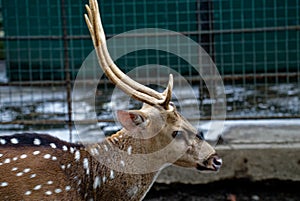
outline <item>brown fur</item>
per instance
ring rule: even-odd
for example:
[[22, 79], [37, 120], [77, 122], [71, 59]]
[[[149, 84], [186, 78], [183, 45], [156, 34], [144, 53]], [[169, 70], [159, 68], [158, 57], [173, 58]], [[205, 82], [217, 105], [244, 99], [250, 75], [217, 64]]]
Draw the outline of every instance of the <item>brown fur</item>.
[[[175, 164], [181, 166], [195, 168], [199, 165], [204, 166], [209, 169], [211, 165], [210, 158], [215, 156], [214, 150], [205, 142], [198, 139], [192, 126], [176, 112], [175, 108], [169, 111], [160, 112], [161, 108], [145, 105], [140, 111], [123, 111], [119, 119], [125, 128], [108, 138], [100, 143], [81, 145], [68, 143], [47, 135], [28, 134], [0, 137], [0, 142], [6, 141], [0, 147], [0, 199], [5, 200], [141, 200], [149, 190], [160, 170], [172, 161], [174, 154], [178, 159]], [[162, 150], [167, 145], [172, 145], [169, 153], [164, 153], [153, 159], [147, 155]], [[178, 129], [184, 130], [183, 138], [173, 139], [172, 132]], [[136, 118], [134, 115], [143, 115], [143, 121], [138, 125], [132, 126]], [[146, 155], [137, 161], [131, 157], [138, 154]], [[178, 153], [182, 146], [188, 146], [186, 153]], [[149, 172], [138, 173], [141, 167], [145, 167]], [[151, 170], [156, 164], [162, 162], [158, 168]], [[127, 130], [126, 127], [130, 127], [134, 130]], [[144, 138], [133, 137], [140, 135]], [[132, 115], [126, 116], [126, 112]], [[195, 136], [190, 138], [191, 133]]]

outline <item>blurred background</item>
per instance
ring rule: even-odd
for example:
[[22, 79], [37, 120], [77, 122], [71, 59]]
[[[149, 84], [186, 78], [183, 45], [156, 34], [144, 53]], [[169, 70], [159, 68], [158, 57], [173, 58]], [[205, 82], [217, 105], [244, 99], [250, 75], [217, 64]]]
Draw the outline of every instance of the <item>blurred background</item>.
[[[149, 199], [160, 200], [210, 200], [251, 200], [298, 200], [299, 192], [291, 190], [300, 182], [300, 159], [299, 154], [300, 132], [300, 0], [184, 0], [144, 0], [138, 1], [126, 0], [104, 0], [99, 3], [104, 27], [108, 39], [118, 34], [135, 29], [144, 28], [161, 28], [178, 32], [190, 38], [202, 46], [214, 61], [224, 83], [227, 102], [226, 110], [227, 116], [224, 129], [217, 148], [224, 157], [224, 168], [218, 174], [204, 175], [172, 167], [162, 173]], [[84, 114], [90, 110], [92, 106], [80, 98], [76, 100], [72, 99], [72, 90], [77, 73], [83, 62], [93, 49], [92, 43], [83, 16], [87, 0], [0, 0], [0, 135], [24, 132], [33, 132], [48, 133], [69, 141], [78, 141], [74, 124], [73, 107], [82, 107], [82, 120], [86, 120]], [[157, 64], [170, 67], [178, 72], [190, 83], [197, 98], [197, 102], [189, 101], [189, 95], [185, 98], [186, 105], [196, 104], [201, 114], [200, 118], [189, 116], [191, 122], [202, 122], [196, 125], [205, 132], [210, 128], [211, 111], [214, 103], [201, 76], [184, 60], [169, 53], [155, 50], [141, 50], [123, 56], [116, 61], [124, 72], [128, 72], [139, 66], [150, 64]], [[99, 138], [99, 132], [104, 135], [109, 135], [121, 128], [114, 123], [110, 99], [114, 86], [104, 77], [100, 80], [96, 98], [98, 125], [85, 128], [86, 138], [92, 141]], [[181, 193], [178, 198], [167, 192], [170, 186], [174, 189], [182, 189], [189, 194]], [[139, 107], [139, 104], [133, 101], [127, 109]], [[202, 197], [200, 188], [212, 194]], [[117, 48], [126, 48], [125, 44], [117, 44]], [[239, 191], [240, 185], [250, 190]], [[255, 187], [259, 187], [265, 191], [257, 191]], [[218, 191], [218, 196], [212, 197], [215, 191]], [[179, 87], [177, 91], [186, 90]], [[195, 55], [199, 52], [189, 52]], [[171, 183], [176, 185], [164, 185]]]

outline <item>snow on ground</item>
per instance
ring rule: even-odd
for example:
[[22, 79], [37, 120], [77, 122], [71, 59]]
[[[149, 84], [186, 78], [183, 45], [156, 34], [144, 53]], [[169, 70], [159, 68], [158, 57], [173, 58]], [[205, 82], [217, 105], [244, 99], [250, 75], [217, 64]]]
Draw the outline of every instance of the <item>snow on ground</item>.
[[[225, 86], [225, 92], [227, 100], [227, 117], [243, 118], [244, 117], [265, 117], [287, 117], [299, 116], [300, 112], [300, 89], [297, 83], [281, 84], [280, 85], [270, 84], [261, 86], [247, 85]], [[0, 122], [8, 122], [18, 120], [68, 120], [65, 87], [18, 87], [2, 86], [0, 89]], [[110, 101], [112, 91], [100, 91], [98, 96], [95, 98], [96, 106], [90, 105], [91, 101], [85, 100], [85, 91], [82, 91], [79, 99], [78, 96], [73, 104], [74, 112], [73, 119], [78, 120], [87, 120], [93, 118], [109, 120], [114, 118], [112, 111], [119, 109], [129, 109], [141, 107], [140, 104], [127, 98], [123, 99], [118, 93], [114, 94], [115, 101]], [[212, 104], [217, 101], [210, 98], [208, 94], [202, 94], [203, 99], [200, 105], [197, 99], [199, 96], [199, 90], [197, 86], [187, 88], [180, 88], [178, 87], [174, 89], [174, 101], [178, 108], [186, 118], [196, 119], [200, 116], [207, 117], [211, 114]], [[51, 128], [49, 126], [45, 128], [40, 125], [35, 126], [0, 124], [0, 134], [10, 134], [15, 132], [32, 131], [44, 133], [50, 133], [63, 139], [69, 140], [69, 132], [67, 126], [63, 125], [55, 125]], [[81, 136], [85, 136], [89, 139], [93, 139], [97, 138], [97, 133], [101, 133], [101, 138], [106, 134], [110, 134], [120, 129], [120, 126], [113, 123], [102, 122], [80, 127], [80, 130], [76, 131]], [[231, 127], [241, 125], [300, 125], [299, 119], [273, 119], [271, 120], [246, 120], [226, 121], [222, 127], [223, 131]], [[207, 138], [211, 140], [216, 140], [220, 134], [220, 128], [213, 125], [218, 125], [218, 122], [212, 121], [199, 122], [198, 128], [205, 131], [210, 131]], [[87, 97], [91, 97], [90, 93]]]

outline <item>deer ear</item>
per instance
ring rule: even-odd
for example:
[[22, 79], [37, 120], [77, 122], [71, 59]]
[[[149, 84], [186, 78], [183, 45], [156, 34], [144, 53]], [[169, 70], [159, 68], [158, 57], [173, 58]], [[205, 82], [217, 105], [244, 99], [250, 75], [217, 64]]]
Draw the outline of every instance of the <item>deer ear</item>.
[[145, 118], [139, 113], [135, 111], [128, 111], [121, 110], [117, 111], [117, 116], [119, 121], [122, 125], [124, 127], [128, 130], [132, 130], [137, 128], [138, 126], [144, 122], [145, 122]]

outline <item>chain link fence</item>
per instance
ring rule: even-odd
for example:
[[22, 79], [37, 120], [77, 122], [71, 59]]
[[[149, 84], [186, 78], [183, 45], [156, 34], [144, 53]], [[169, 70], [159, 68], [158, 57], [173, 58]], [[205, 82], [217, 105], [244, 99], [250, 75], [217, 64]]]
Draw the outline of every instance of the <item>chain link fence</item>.
[[[104, 28], [108, 38], [127, 31], [142, 28], [157, 28], [166, 29], [178, 32], [190, 38], [201, 45], [213, 59], [224, 81], [227, 100], [227, 119], [300, 118], [300, 1], [260, 0], [247, 1], [223, 0], [189, 0], [185, 1], [173, 0], [112, 1], [102, 0], [100, 4]], [[91, 40], [83, 18], [85, 12], [84, 5], [88, 1], [54, 0], [37, 1], [33, 0], [1, 0], [0, 60], [0, 128], [1, 132], [28, 130], [69, 130], [70, 136], [73, 128], [72, 105], [72, 88], [76, 75], [84, 60], [93, 49]], [[187, 62], [171, 54], [165, 52], [153, 50], [144, 50], [131, 53], [122, 57], [116, 61], [123, 71], [128, 72], [138, 66], [150, 64], [157, 64], [170, 67], [180, 73], [193, 85], [193, 89], [197, 91], [201, 114], [201, 119], [206, 120], [210, 119], [212, 103], [203, 81]], [[113, 124], [108, 104], [113, 87], [107, 79], [102, 79], [99, 85], [97, 98], [99, 123], [109, 133], [110, 129]], [[128, 48], [123, 44], [118, 44], [118, 48]], [[196, 51], [188, 54], [198, 54]]]

